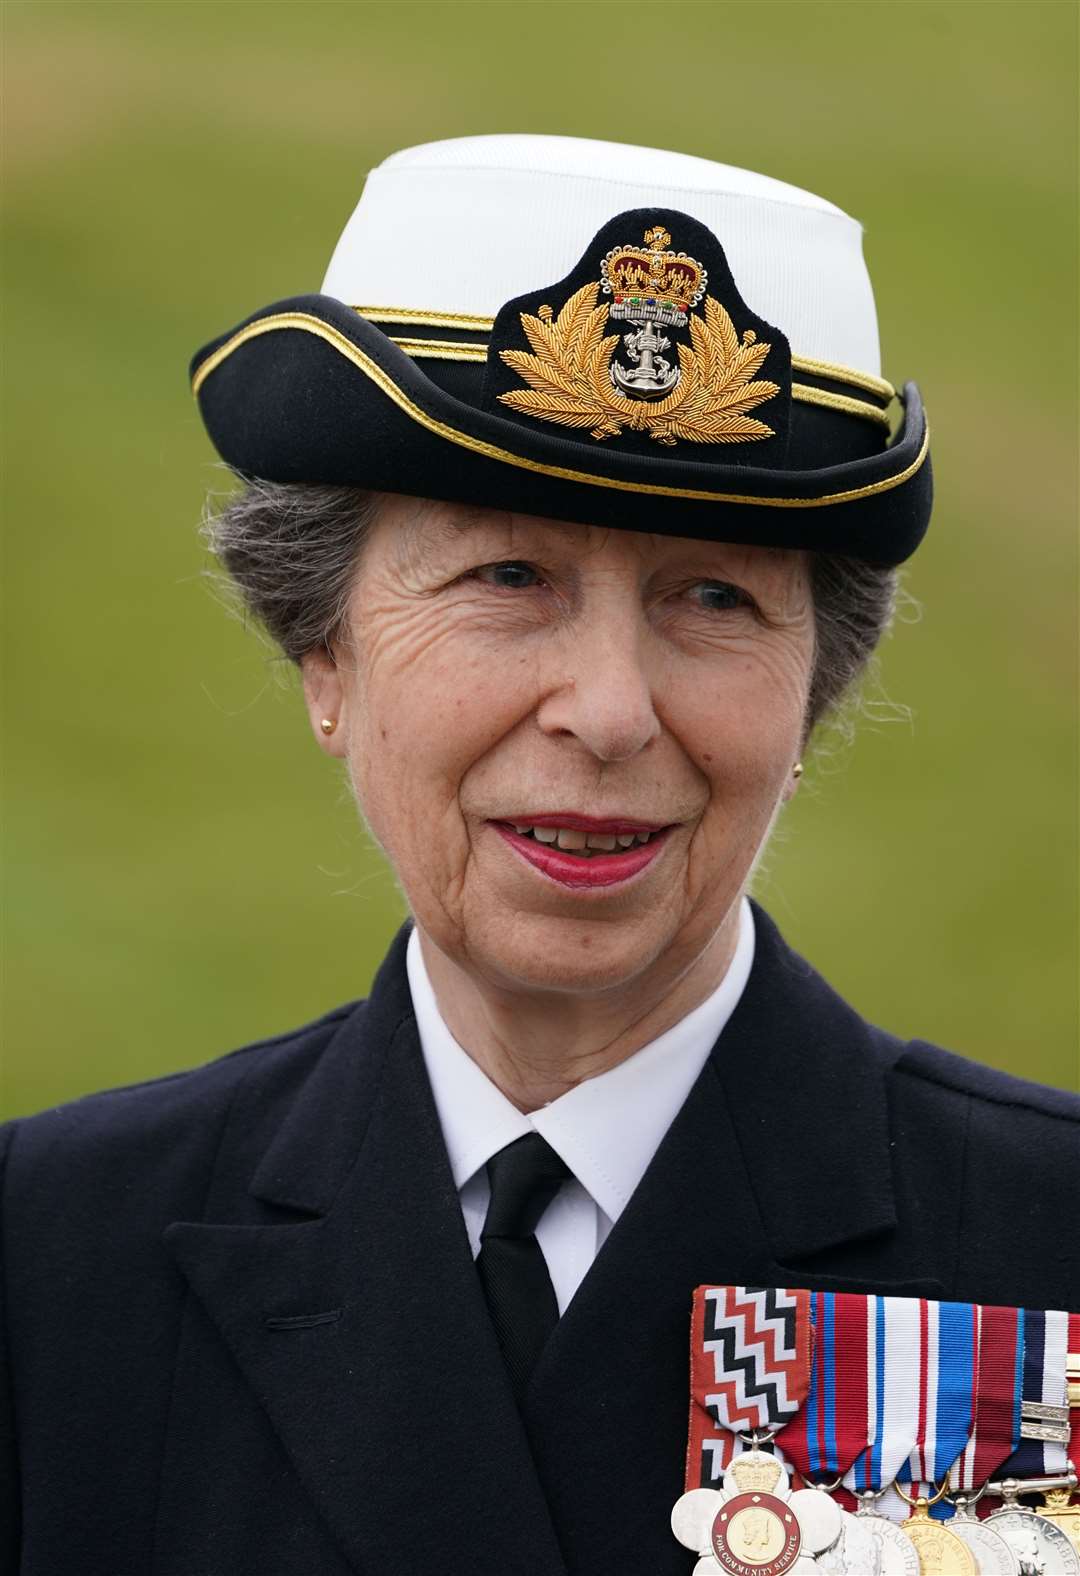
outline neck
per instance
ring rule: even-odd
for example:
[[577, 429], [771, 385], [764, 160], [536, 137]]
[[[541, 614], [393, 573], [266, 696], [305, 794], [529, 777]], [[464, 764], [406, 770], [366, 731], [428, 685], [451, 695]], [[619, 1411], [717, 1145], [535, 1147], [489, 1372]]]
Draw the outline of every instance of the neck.
[[547, 1104], [583, 1081], [610, 1070], [675, 1025], [718, 988], [732, 962], [738, 938], [740, 905], [737, 901], [708, 945], [693, 958], [665, 958], [640, 979], [594, 995], [565, 995], [495, 984], [455, 962], [418, 926], [424, 962], [441, 1015], [456, 1040], [498, 1088], [519, 1109], [527, 1113]]

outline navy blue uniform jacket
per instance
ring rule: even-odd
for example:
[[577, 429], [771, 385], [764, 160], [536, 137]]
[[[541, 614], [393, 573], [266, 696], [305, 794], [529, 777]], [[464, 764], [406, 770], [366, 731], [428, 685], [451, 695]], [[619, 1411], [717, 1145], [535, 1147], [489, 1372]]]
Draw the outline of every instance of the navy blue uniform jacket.
[[1045, 1307], [1079, 1305], [1080, 1099], [1001, 1075], [922, 1042], [904, 1043], [867, 1024], [793, 953], [759, 909], [757, 957], [743, 998], [643, 1179], [545, 1350], [521, 1414], [515, 1409], [481, 1294], [419, 1047], [399, 935], [366, 1002], [341, 1008], [303, 1029], [170, 1077], [93, 1095], [0, 1128], [7, 1171], [3, 1199], [6, 1371], [0, 1390], [13, 1420], [0, 1426], [0, 1567], [32, 1576], [388, 1576], [687, 1576], [695, 1560], [671, 1538], [668, 1513], [681, 1488], [686, 1439], [689, 1318], [693, 1288], [704, 1281], [869, 1290]]

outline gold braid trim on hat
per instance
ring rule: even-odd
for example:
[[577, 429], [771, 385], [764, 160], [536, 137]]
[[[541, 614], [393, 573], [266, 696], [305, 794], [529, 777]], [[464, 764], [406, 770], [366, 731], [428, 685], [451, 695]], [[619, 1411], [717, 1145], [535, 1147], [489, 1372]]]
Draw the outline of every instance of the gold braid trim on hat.
[[208, 356], [193, 374], [192, 389], [195, 396], [217, 368], [243, 345], [264, 334], [284, 330], [302, 331], [316, 336], [355, 366], [413, 421], [441, 438], [487, 458], [529, 471], [579, 483], [630, 493], [772, 508], [807, 509], [854, 501], [886, 492], [903, 484], [921, 468], [929, 452], [929, 426], [927, 422], [918, 454], [909, 465], [895, 475], [861, 486], [812, 498], [758, 496], [611, 478], [533, 460], [461, 431], [421, 409], [377, 362], [338, 330], [308, 312], [287, 312], [269, 315], [245, 326]]
[[[444, 327], [480, 332], [493, 330], [495, 317], [410, 308], [355, 306], [351, 309], [374, 323], [387, 323], [405, 326]], [[843, 364], [792, 354], [791, 363], [793, 371], [844, 383], [888, 402], [898, 397], [896, 388], [886, 379]], [[483, 349], [486, 358], [486, 347], [470, 343], [469, 349]], [[437, 341], [417, 340], [417, 345], [433, 343]]]

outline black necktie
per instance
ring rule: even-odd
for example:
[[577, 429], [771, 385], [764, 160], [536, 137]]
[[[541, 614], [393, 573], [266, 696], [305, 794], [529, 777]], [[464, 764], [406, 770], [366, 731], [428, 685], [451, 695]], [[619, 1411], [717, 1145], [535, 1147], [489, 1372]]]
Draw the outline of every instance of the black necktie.
[[543, 1254], [534, 1234], [538, 1222], [564, 1180], [570, 1175], [569, 1169], [538, 1133], [532, 1132], [503, 1148], [486, 1165], [492, 1193], [481, 1237], [481, 1249], [476, 1262], [494, 1328], [517, 1400], [521, 1400], [539, 1354], [558, 1320], [558, 1306]]

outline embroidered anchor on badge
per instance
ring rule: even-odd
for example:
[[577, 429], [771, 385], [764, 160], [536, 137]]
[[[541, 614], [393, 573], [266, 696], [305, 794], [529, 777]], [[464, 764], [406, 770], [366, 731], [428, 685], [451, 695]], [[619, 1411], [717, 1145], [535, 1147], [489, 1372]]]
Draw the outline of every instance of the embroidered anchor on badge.
[[[646, 228], [643, 247], [627, 243], [613, 247], [600, 259], [599, 276], [572, 292], [557, 314], [548, 303], [519, 316], [530, 350], [500, 349], [500, 360], [528, 386], [497, 393], [498, 401], [523, 415], [573, 428], [587, 428], [595, 441], [619, 436], [626, 428], [670, 447], [681, 439], [700, 444], [736, 444], [775, 437], [776, 429], [749, 413], [781, 392], [779, 383], [757, 377], [773, 346], [749, 326], [740, 334], [722, 301], [705, 293], [709, 278], [705, 266], [687, 253], [671, 249], [672, 235], [661, 223]], [[607, 334], [607, 327], [618, 322], [629, 325], [630, 332]]]

